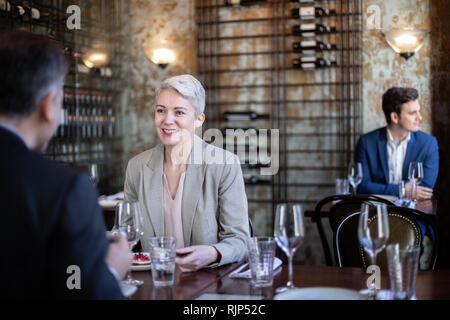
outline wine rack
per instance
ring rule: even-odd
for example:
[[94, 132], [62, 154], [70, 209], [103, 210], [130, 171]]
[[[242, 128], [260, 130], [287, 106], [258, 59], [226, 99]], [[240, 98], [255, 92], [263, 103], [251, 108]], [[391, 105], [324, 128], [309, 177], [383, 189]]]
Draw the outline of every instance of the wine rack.
[[[128, 2], [119, 0], [86, 0], [80, 1], [66, 0], [19, 1], [9, 0], [0, 0], [0, 29], [20, 29], [47, 36], [59, 42], [63, 47], [70, 62], [69, 72], [65, 80], [63, 106], [61, 114], [61, 122], [45, 153], [47, 157], [66, 165], [86, 171], [91, 164], [97, 164], [99, 179], [98, 187], [100, 194], [111, 194], [122, 190], [124, 167], [122, 156], [122, 142], [118, 127], [119, 96], [121, 67], [120, 63], [122, 55], [121, 48], [112, 46], [115, 43], [120, 44], [121, 28], [124, 22], [121, 13]], [[91, 49], [105, 50], [109, 57], [109, 62], [102, 66], [88, 68], [83, 59]], [[77, 5], [80, 9], [81, 29], [68, 28], [67, 20], [73, 12], [67, 13], [67, 7]]]
[[[239, 5], [239, 1], [197, 0], [196, 6], [198, 73], [207, 91], [206, 128], [262, 128], [279, 130], [279, 172], [271, 177], [261, 177], [265, 183], [252, 183], [255, 169], [248, 169], [248, 164], [243, 163], [250, 213], [253, 217], [263, 211], [269, 224], [273, 221], [274, 206], [278, 203], [289, 201], [301, 203], [305, 209], [310, 207], [320, 199], [334, 192], [334, 179], [346, 176], [347, 165], [352, 158], [354, 145], [361, 130], [361, 62], [362, 0], [283, 1], [267, 0]], [[242, 113], [252, 114], [254, 120], [238, 119]], [[299, 16], [308, 15], [301, 18], [293, 18], [292, 13]], [[237, 120], [230, 118], [234, 111]], [[268, 118], [258, 116], [269, 114]]]

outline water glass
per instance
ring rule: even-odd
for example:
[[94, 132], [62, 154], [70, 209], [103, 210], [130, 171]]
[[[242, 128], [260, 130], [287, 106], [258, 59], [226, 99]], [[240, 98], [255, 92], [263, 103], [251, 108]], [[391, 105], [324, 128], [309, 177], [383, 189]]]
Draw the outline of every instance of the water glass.
[[247, 244], [249, 255], [249, 262], [251, 274], [251, 284], [256, 287], [272, 286], [273, 282], [273, 265], [275, 254], [275, 241], [273, 237], [252, 237], [247, 240]]
[[363, 173], [362, 164], [359, 162], [355, 163], [350, 163], [348, 169], [348, 177], [349, 183], [352, 187], [353, 191], [353, 194], [357, 195], [357, 190], [358, 186], [362, 181], [363, 177]]
[[398, 243], [394, 244], [391, 244], [386, 247], [388, 262], [388, 267], [391, 290], [394, 295], [394, 299], [399, 300], [409, 300], [415, 298], [415, 286], [419, 263], [420, 247], [409, 247], [405, 249], [401, 249]]
[[335, 180], [335, 194], [338, 195], [342, 195], [349, 194], [349, 180], [347, 179], [339, 179], [339, 178]]
[[417, 186], [420, 185], [424, 177], [423, 165], [422, 162], [412, 162], [409, 164], [408, 177], [408, 178], [412, 186], [411, 194], [410, 199], [410, 206], [414, 208], [417, 203], [417, 199], [413, 196], [416, 194]]
[[399, 204], [400, 206], [404, 206], [408, 201], [408, 196], [406, 195], [405, 182], [406, 181], [402, 181], [398, 184], [399, 192]]
[[148, 242], [149, 246], [151, 262], [152, 276], [154, 286], [172, 286], [174, 283], [175, 266], [176, 246], [176, 241], [174, 237], [151, 237]]

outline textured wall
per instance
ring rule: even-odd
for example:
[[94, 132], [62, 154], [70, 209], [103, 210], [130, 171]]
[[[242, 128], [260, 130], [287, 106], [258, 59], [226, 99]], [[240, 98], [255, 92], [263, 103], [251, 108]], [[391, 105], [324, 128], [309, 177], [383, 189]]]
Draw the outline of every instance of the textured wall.
[[[131, 48], [130, 67], [129, 73], [130, 77], [126, 95], [123, 99], [123, 125], [125, 152], [128, 158], [155, 145], [156, 139], [153, 122], [154, 89], [166, 78], [177, 74], [188, 73], [194, 73], [196, 68], [195, 61], [194, 0], [179, 1], [171, 0], [160, 1], [156, 0], [130, 0], [130, 12], [129, 16], [130, 40], [128, 44]], [[146, 57], [142, 45], [143, 41], [157, 41], [166, 39], [176, 52], [178, 58], [175, 64], [163, 69], [155, 65]]]
[[[381, 126], [385, 126], [385, 120], [381, 106], [381, 95], [389, 88], [393, 86], [414, 87], [419, 91], [423, 119], [421, 130], [431, 133], [431, 54], [430, 37], [426, 37], [424, 46], [412, 57], [407, 61], [392, 50], [382, 36], [380, 30], [368, 30], [364, 20], [363, 45], [363, 132], [367, 132]], [[410, 27], [431, 30], [429, 0], [398, 0], [394, 1], [378, 0], [363, 0], [364, 16], [368, 17], [367, 8], [372, 5], [377, 5], [381, 10], [381, 28], [398, 27]]]

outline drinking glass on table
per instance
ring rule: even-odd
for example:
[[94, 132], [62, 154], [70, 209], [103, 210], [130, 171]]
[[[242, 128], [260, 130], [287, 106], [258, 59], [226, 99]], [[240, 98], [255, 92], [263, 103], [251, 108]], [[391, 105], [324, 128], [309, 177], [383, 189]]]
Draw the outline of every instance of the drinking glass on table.
[[93, 163], [89, 165], [89, 175], [95, 187], [96, 186], [97, 186], [99, 182], [99, 180], [98, 165], [95, 163]]
[[411, 162], [409, 165], [408, 178], [410, 182], [412, 185], [410, 196], [409, 198], [411, 207], [412, 205], [414, 208], [417, 202], [417, 195], [415, 199], [413, 194], [416, 194], [417, 187], [422, 181], [424, 177], [423, 166], [422, 162]]
[[285, 287], [276, 288], [276, 292], [278, 293], [295, 288], [293, 281], [293, 270], [292, 266], [294, 253], [303, 242], [305, 237], [305, 226], [302, 209], [299, 204], [287, 203], [278, 204], [276, 208], [276, 214], [274, 226], [274, 236], [277, 244], [283, 252], [287, 255], [289, 264], [289, 279]]
[[[387, 208], [386, 204], [380, 203], [370, 203], [366, 202], [361, 205], [361, 210], [359, 215], [358, 232], [358, 238], [361, 245], [369, 256], [370, 265], [376, 265], [376, 255], [383, 250], [389, 237], [389, 225], [388, 221]], [[376, 288], [374, 283], [372, 282], [368, 293], [370, 298], [375, 298], [378, 288]]]
[[[124, 201], [117, 204], [116, 209], [116, 231], [126, 236], [130, 250], [134, 247], [143, 235], [143, 227], [142, 218], [139, 211], [139, 207], [137, 202], [132, 202]], [[131, 270], [130, 268], [127, 278], [124, 282], [129, 285], [134, 285], [138, 286], [143, 284], [143, 281], [133, 279], [131, 274]]]
[[359, 162], [355, 163], [350, 163], [348, 169], [348, 178], [349, 182], [353, 189], [353, 194], [356, 195], [358, 185], [361, 183], [363, 176], [362, 164]]
[[405, 181], [400, 181], [398, 185], [399, 189], [399, 196], [398, 200], [399, 200], [398, 204], [401, 206], [404, 206], [408, 201], [408, 197], [406, 193], [405, 185]]

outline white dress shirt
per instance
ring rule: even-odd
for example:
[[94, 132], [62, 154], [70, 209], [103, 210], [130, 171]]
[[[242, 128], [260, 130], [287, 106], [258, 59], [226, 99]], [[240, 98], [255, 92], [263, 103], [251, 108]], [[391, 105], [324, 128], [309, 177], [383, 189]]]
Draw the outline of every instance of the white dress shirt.
[[411, 134], [409, 132], [407, 137], [403, 140], [399, 142], [393, 139], [392, 135], [387, 128], [387, 149], [388, 155], [389, 177], [389, 184], [399, 184], [402, 180], [402, 171], [407, 149], [407, 146], [410, 139]]

